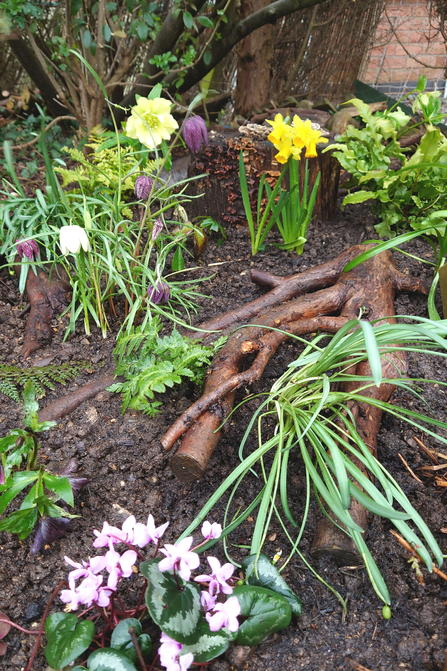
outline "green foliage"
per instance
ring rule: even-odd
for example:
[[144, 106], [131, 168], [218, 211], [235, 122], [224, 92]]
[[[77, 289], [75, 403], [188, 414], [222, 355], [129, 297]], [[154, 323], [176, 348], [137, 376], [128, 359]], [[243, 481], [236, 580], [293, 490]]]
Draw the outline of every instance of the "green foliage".
[[0, 392], [10, 397], [17, 402], [20, 403], [19, 391], [18, 387], [26, 385], [28, 381], [32, 381], [37, 399], [42, 398], [45, 394], [44, 386], [50, 389], [54, 389], [54, 383], [65, 384], [76, 377], [81, 371], [92, 365], [88, 362], [84, 361], [78, 362], [65, 362], [59, 365], [51, 365], [40, 367], [32, 367], [25, 370], [13, 365], [0, 364]]
[[152, 645], [149, 635], [142, 633], [142, 626], [139, 620], [135, 618], [128, 618], [121, 621], [112, 632], [111, 641], [111, 648], [119, 651], [126, 655], [135, 664], [138, 660], [138, 656], [136, 651], [130, 634], [128, 629], [133, 628], [137, 637], [137, 641], [144, 657], [150, 652]]
[[[57, 424], [51, 421], [39, 423], [38, 416], [38, 404], [35, 399], [35, 392], [32, 379], [25, 384], [23, 395], [23, 422], [25, 429], [15, 429], [0, 440], [1, 473], [3, 482], [0, 486], [0, 516], [19, 493], [31, 486], [19, 509], [0, 521], [0, 530], [18, 534], [20, 539], [26, 538], [31, 532], [39, 517], [75, 517], [55, 503], [60, 499], [73, 507], [73, 492], [68, 478], [57, 475], [46, 470], [44, 466], [37, 466], [37, 460], [39, 447], [37, 433], [48, 430]], [[26, 458], [26, 470], [18, 471]], [[50, 493], [45, 495], [45, 489]]]
[[174, 576], [171, 571], [161, 572], [158, 567], [160, 559], [158, 558], [141, 563], [140, 569], [148, 582], [146, 593], [146, 605], [151, 616], [155, 623], [159, 625], [162, 631], [175, 640], [183, 644], [191, 644], [196, 642], [198, 638], [197, 628], [203, 615], [201, 611], [200, 600], [200, 588], [196, 583], [183, 581], [179, 576]]
[[167, 387], [171, 388], [176, 384], [180, 384], [183, 377], [197, 383], [202, 379], [204, 374], [204, 367], [208, 366], [215, 352], [223, 344], [222, 339], [212, 347], [206, 347], [194, 340], [183, 337], [174, 329], [170, 336], [158, 337], [161, 326], [159, 318], [155, 318], [145, 327], [140, 326], [132, 329], [127, 333], [119, 336], [115, 354], [117, 367], [116, 375], [124, 375], [127, 381], [113, 384], [108, 390], [123, 393], [123, 412], [129, 407], [153, 416], [163, 403], [154, 400], [156, 393], [164, 393]]
[[290, 624], [292, 613], [291, 607], [287, 600], [281, 595], [263, 587], [245, 586], [238, 586], [233, 591], [233, 595], [236, 596], [241, 606], [241, 616], [244, 620], [238, 629], [236, 641], [239, 645], [247, 645], [251, 646], [258, 645], [271, 633], [284, 629]]
[[[135, 180], [139, 172], [140, 161], [138, 161], [134, 152], [127, 147], [120, 146], [119, 153], [117, 147], [109, 147], [101, 136], [92, 135], [86, 145], [91, 151], [87, 158], [82, 151], [76, 148], [63, 148], [78, 165], [73, 170], [60, 167], [55, 167], [55, 172], [61, 175], [63, 180], [63, 188], [77, 183], [85, 195], [95, 195], [99, 191], [105, 190], [108, 194], [113, 194], [118, 188], [120, 181], [122, 194], [132, 194], [135, 186]], [[147, 172], [156, 171], [156, 161], [151, 161], [144, 167]]]
[[[375, 199], [374, 211], [379, 214], [382, 222], [375, 227], [380, 237], [391, 236], [399, 229], [428, 230], [427, 217], [440, 209], [447, 209], [447, 141], [438, 128], [432, 125], [441, 121], [442, 117], [439, 112], [439, 100], [436, 93], [423, 93], [419, 91], [412, 109], [423, 114], [424, 120], [410, 127], [416, 127], [424, 122], [428, 124], [427, 130], [418, 147], [410, 158], [405, 154], [409, 151], [400, 147], [399, 138], [403, 135], [410, 119], [398, 108], [372, 114], [367, 105], [358, 99], [353, 100], [365, 125], [359, 129], [349, 126], [336, 145], [331, 148], [343, 167], [353, 175], [353, 183], [364, 188], [345, 197], [344, 204], [363, 202], [370, 199]], [[390, 168], [392, 159], [401, 162], [401, 167], [395, 171]]]
[[[253, 256], [261, 249], [270, 230], [277, 221], [286, 201], [290, 197], [284, 189], [280, 191], [281, 183], [287, 169], [287, 164], [283, 169], [272, 192], [267, 181], [264, 172], [259, 185], [256, 210], [256, 221], [253, 217], [245, 167], [242, 151], [240, 153], [239, 165], [240, 187], [245, 213], [249, 227]], [[264, 189], [266, 193], [267, 203], [263, 207]]]
[[255, 555], [251, 555], [243, 560], [242, 567], [245, 577], [245, 584], [269, 589], [282, 596], [288, 601], [295, 616], [300, 616], [302, 611], [302, 605], [301, 601], [294, 593], [288, 585], [277, 569], [271, 562], [266, 555], [260, 553], [259, 556]]
[[45, 622], [45, 632], [47, 644], [44, 650], [44, 654], [47, 661], [51, 668], [56, 669], [62, 668], [69, 664], [86, 650], [90, 645], [93, 639], [95, 631], [95, 627], [93, 622], [89, 620], [79, 621], [77, 615], [63, 612], [57, 612], [50, 615]]
[[[6, 141], [14, 145], [22, 145], [34, 140], [40, 131], [41, 121], [41, 117], [31, 114], [24, 119], [18, 119], [7, 124], [0, 128], [0, 142], [2, 145]], [[46, 132], [46, 138], [51, 156], [56, 162], [60, 162], [63, 149], [69, 141], [68, 139], [63, 136], [61, 127], [57, 124], [53, 124]], [[32, 176], [37, 172], [38, 166], [38, 147], [35, 145], [26, 148], [27, 161], [25, 166], [20, 173], [21, 177], [26, 179]], [[53, 119], [45, 115], [44, 120], [45, 125], [48, 125]]]
[[[319, 335], [306, 345], [305, 350], [273, 386], [269, 395], [254, 415], [246, 431], [240, 450], [240, 463], [216, 491], [182, 535], [181, 539], [190, 535], [229, 490], [232, 501], [239, 487], [244, 487], [244, 477], [258, 464], [263, 487], [257, 497], [222, 532], [225, 537], [259, 505], [250, 552], [258, 556], [268, 533], [272, 517], [276, 516], [293, 547], [291, 554], [282, 568], [286, 566], [295, 552], [307, 563], [298, 547], [307, 519], [312, 488], [320, 504], [324, 502], [332, 517], [341, 523], [356, 545], [364, 562], [373, 587], [380, 599], [389, 605], [390, 597], [386, 584], [362, 535], [362, 530], [354, 521], [348, 511], [352, 497], [370, 511], [389, 520], [410, 545], [415, 546], [430, 572], [433, 565], [432, 555], [441, 566], [444, 557], [433, 535], [422, 518], [412, 505], [399, 485], [372, 454], [358, 433], [352, 411], [353, 403], [365, 403], [381, 409], [445, 444], [447, 424], [415, 411], [384, 402], [365, 393], [368, 388], [381, 384], [380, 359], [392, 354], [398, 356], [400, 350], [429, 353], [447, 359], [447, 322], [405, 317], [406, 321], [398, 324], [378, 323], [371, 329], [363, 329], [360, 320], [352, 320], [339, 330], [326, 347], [319, 346], [321, 339], [328, 336]], [[286, 526], [298, 527], [289, 507], [288, 474], [289, 455], [292, 449], [299, 450], [306, 469], [307, 490], [303, 518], [295, 541]], [[386, 381], [421, 399], [413, 381], [400, 377], [396, 366], [396, 379]], [[257, 425], [259, 429], [259, 448], [244, 456], [244, 448], [252, 428]], [[262, 435], [263, 418], [269, 416], [277, 421], [277, 430], [265, 440]], [[367, 360], [374, 375], [361, 377], [352, 374], [353, 366]], [[271, 466], [267, 468], [265, 456], [272, 451]], [[351, 392], [342, 390], [350, 382]], [[358, 467], [359, 462], [368, 475]]]

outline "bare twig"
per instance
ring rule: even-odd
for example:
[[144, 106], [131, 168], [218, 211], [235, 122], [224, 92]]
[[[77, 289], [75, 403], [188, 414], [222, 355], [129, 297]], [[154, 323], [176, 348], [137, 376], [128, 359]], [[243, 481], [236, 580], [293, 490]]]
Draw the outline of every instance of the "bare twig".
[[416, 476], [412, 469], [410, 468], [408, 464], [400, 453], [398, 453], [399, 458], [400, 458], [404, 465], [407, 469], [413, 478], [418, 482], [422, 484], [423, 484], [422, 480]]

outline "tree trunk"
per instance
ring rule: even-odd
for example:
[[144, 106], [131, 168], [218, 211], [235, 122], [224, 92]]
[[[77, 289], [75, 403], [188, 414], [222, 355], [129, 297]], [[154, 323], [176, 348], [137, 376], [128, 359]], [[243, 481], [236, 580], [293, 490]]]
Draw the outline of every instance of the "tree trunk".
[[[188, 213], [191, 217], [207, 215], [225, 224], [238, 224], [247, 225], [240, 189], [239, 174], [239, 154], [243, 151], [248, 187], [254, 209], [261, 176], [264, 171], [269, 182], [274, 185], [283, 167], [274, 160], [276, 151], [272, 144], [255, 136], [243, 135], [237, 132], [215, 134], [210, 143], [195, 155], [188, 169], [188, 178], [206, 173], [206, 176], [191, 183], [190, 192], [194, 195], [204, 194], [203, 198], [194, 199], [188, 206]], [[321, 180], [313, 212], [314, 216], [328, 220], [335, 216], [338, 191], [338, 183], [340, 168], [338, 161], [328, 152], [322, 153], [321, 148], [317, 148], [319, 157], [308, 160], [310, 175], [309, 183], [311, 188], [317, 175], [321, 170]], [[300, 160], [300, 189], [304, 182], [305, 160]]]
[[[237, 84], [235, 92], [235, 111], [245, 117], [249, 117], [255, 111], [259, 111], [268, 103], [271, 79], [271, 63], [273, 52], [273, 28], [272, 24], [267, 24], [245, 37], [237, 51], [238, 56], [237, 73]], [[270, 4], [270, 0], [243, 0], [241, 4], [241, 13], [243, 19]]]

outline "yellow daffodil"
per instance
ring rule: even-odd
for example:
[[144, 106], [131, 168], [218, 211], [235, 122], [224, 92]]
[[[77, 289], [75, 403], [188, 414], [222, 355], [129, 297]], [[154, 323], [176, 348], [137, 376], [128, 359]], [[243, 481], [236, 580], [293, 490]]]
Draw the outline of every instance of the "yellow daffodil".
[[149, 149], [154, 149], [161, 144], [162, 140], [168, 140], [172, 134], [178, 127], [178, 123], [170, 113], [171, 109], [171, 104], [168, 100], [161, 98], [148, 99], [140, 96], [136, 105], [132, 108], [131, 113], [126, 125], [126, 133], [128, 137], [138, 140]]
[[274, 121], [267, 120], [267, 123], [273, 127], [273, 131], [269, 134], [268, 138], [275, 146], [275, 143], [280, 143], [284, 135], [290, 134], [290, 126], [284, 122], [284, 117], [279, 113], [275, 116]]

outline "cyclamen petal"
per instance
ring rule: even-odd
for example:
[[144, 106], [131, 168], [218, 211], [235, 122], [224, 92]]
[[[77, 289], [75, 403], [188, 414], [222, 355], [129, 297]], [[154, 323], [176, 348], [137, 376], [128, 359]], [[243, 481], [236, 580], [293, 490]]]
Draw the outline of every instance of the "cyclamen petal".
[[216, 539], [220, 537], [222, 533], [222, 527], [220, 524], [216, 523], [211, 524], [209, 521], [205, 521], [202, 526], [201, 531], [202, 535], [207, 539]]
[[217, 603], [214, 608], [213, 613], [208, 612], [204, 615], [208, 622], [211, 631], [217, 631], [224, 627], [233, 632], [237, 631], [239, 627], [239, 623], [237, 618], [241, 611], [241, 607], [236, 596], [232, 596], [224, 603]]
[[207, 612], [213, 610], [216, 604], [216, 597], [213, 597], [209, 592], [203, 591], [201, 593], [201, 604], [205, 612]]

